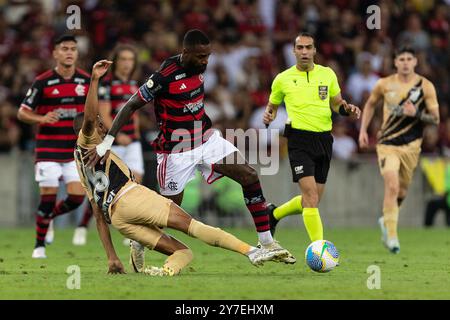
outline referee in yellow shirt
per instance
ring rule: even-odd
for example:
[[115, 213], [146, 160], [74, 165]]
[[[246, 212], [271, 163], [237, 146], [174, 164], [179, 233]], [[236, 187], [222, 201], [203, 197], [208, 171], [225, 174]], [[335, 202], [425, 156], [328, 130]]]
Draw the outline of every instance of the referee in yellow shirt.
[[277, 208], [271, 204], [270, 218], [272, 234], [275, 232], [275, 227], [279, 220], [288, 215], [301, 213], [311, 242], [323, 239], [323, 229], [318, 208], [319, 202], [323, 193], [331, 161], [333, 138], [331, 134], [332, 124], [331, 109], [341, 115], [359, 119], [361, 112], [359, 108], [342, 99], [338, 82], [336, 75], [331, 68], [313, 63], [316, 52], [313, 36], [307, 33], [300, 33], [295, 40], [293, 52], [296, 58], [296, 64], [283, 72], [277, 75], [272, 84], [272, 90], [263, 120], [267, 127], [275, 118], [278, 106], [284, 101], [290, 122], [286, 126], [285, 135], [288, 139], [288, 147], [290, 163], [294, 182], [299, 184], [301, 195], [294, 198]]

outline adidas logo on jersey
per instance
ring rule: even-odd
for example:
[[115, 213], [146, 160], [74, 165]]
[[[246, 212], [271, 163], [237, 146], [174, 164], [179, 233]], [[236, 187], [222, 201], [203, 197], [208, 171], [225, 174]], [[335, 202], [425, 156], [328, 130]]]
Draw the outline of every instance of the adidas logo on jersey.
[[58, 95], [60, 93], [58, 89], [56, 87], [52, 92], [53, 95]]
[[179, 89], [179, 90], [183, 90], [187, 88], [187, 87], [183, 82], [182, 84]]

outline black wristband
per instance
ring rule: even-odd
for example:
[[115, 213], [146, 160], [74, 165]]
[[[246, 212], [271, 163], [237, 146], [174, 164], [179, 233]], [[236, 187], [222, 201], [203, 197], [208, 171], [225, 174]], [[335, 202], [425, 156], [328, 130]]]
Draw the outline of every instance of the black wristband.
[[345, 110], [344, 105], [340, 105], [339, 110], [339, 114], [343, 116], [349, 116], [350, 114]]

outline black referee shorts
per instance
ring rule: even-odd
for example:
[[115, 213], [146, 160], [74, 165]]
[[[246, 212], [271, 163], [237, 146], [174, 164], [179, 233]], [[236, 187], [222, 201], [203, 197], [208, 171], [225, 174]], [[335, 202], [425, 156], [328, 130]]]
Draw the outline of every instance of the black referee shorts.
[[313, 175], [317, 183], [325, 184], [329, 171], [332, 154], [332, 150], [333, 138], [330, 131], [324, 132], [317, 132], [305, 131], [291, 128], [287, 137], [288, 139], [288, 150], [290, 163], [294, 182], [298, 182], [301, 178]]

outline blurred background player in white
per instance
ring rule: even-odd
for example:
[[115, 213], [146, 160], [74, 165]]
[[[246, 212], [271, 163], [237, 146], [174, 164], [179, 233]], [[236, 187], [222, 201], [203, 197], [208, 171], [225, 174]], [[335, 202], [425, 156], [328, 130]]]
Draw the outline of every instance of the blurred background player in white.
[[[137, 67], [137, 55], [136, 50], [133, 46], [126, 44], [120, 44], [113, 50], [112, 59], [111, 74], [105, 76], [101, 82], [99, 90], [99, 111], [106, 128], [109, 130], [115, 117], [122, 107], [128, 100], [138, 89], [137, 81], [132, 79], [134, 73]], [[138, 113], [135, 113], [129, 121], [122, 127], [115, 140], [112, 149], [125, 163], [131, 170], [135, 176], [136, 182], [141, 183], [144, 172], [143, 156], [140, 138]], [[82, 218], [74, 233], [73, 242], [74, 245], [85, 245], [87, 240], [87, 229], [89, 221], [92, 216], [92, 209], [88, 203], [85, 210]], [[124, 239], [124, 244], [129, 244], [128, 239]]]
[[[47, 233], [51, 220], [57, 216], [75, 209], [82, 204], [85, 194], [79, 178], [73, 156], [76, 137], [73, 128], [73, 120], [76, 114], [83, 111], [90, 78], [89, 74], [75, 66], [78, 56], [77, 41], [73, 35], [64, 35], [56, 39], [53, 56], [56, 61], [56, 67], [37, 76], [33, 84], [22, 103], [18, 112], [18, 119], [26, 123], [38, 125], [35, 153], [36, 154], [35, 177], [39, 185], [41, 199], [36, 215], [36, 244], [32, 254], [32, 258], [46, 258], [45, 244], [53, 241], [52, 233], [46, 238]], [[67, 198], [55, 205], [56, 201], [60, 177], [66, 184]]]
[[394, 74], [380, 79], [377, 83], [364, 107], [359, 138], [360, 148], [368, 147], [368, 127], [374, 115], [377, 104], [380, 100], [384, 100], [383, 124], [378, 135], [377, 153], [380, 170], [384, 180], [383, 216], [378, 220], [382, 233], [382, 242], [392, 253], [396, 254], [400, 252], [400, 245], [397, 232], [398, 220], [400, 207], [406, 195], [412, 180], [414, 171], [418, 163], [421, 150], [423, 131], [426, 124], [438, 125], [439, 121], [439, 107], [434, 86], [429, 80], [415, 72], [417, 61], [415, 50], [409, 47], [403, 47], [395, 53], [395, 66], [398, 71]]

